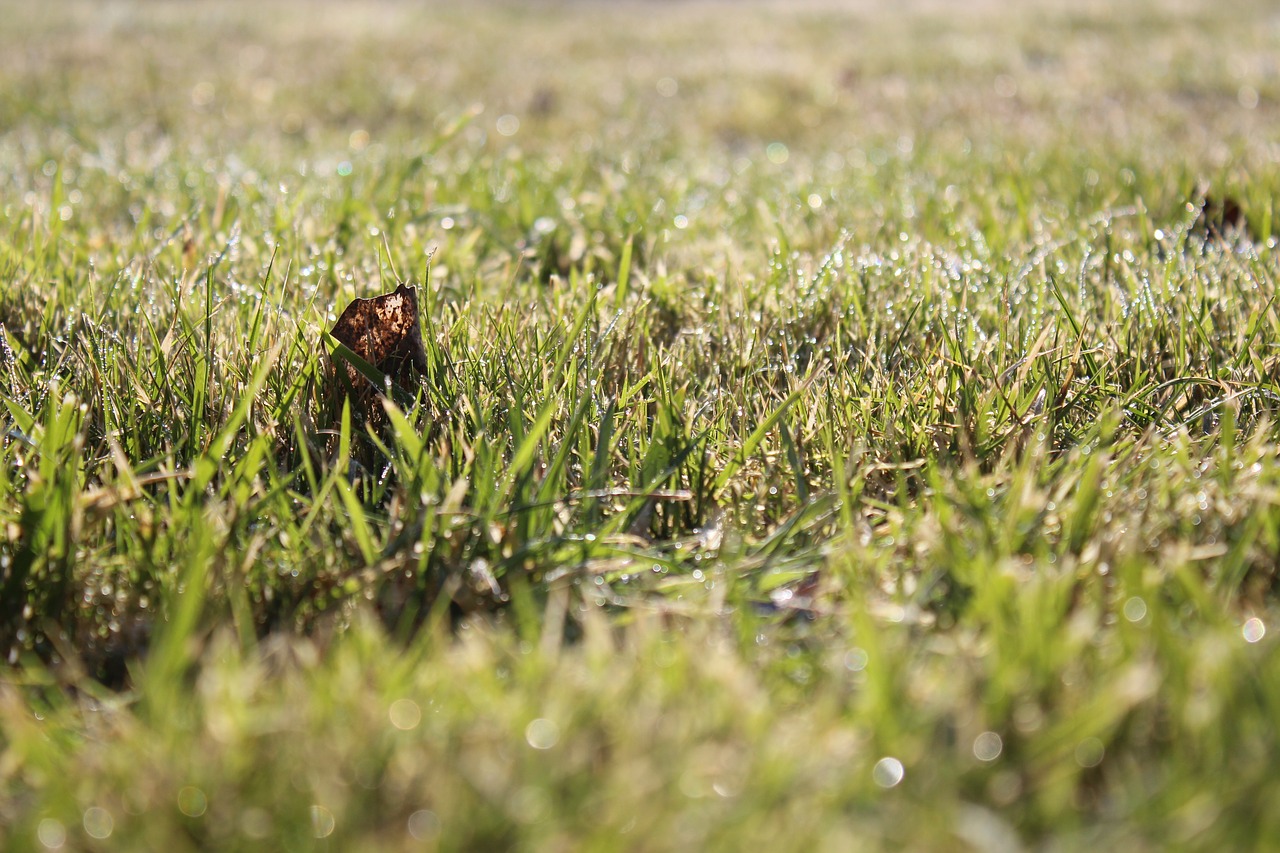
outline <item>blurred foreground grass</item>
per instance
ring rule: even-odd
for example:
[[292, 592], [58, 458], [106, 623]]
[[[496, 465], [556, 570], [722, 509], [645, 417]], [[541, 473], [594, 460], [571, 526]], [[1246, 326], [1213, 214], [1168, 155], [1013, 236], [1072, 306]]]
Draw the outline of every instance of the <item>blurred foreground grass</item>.
[[[2, 5], [0, 39], [0, 457], [0, 839], [5, 849], [458, 849], [1265, 848], [1278, 836], [1276, 578], [1280, 540], [1275, 209], [1280, 134], [1279, 19], [1266, 3], [1074, 4], [739, 4], [78, 3]], [[325, 330], [351, 298], [390, 290], [399, 278], [420, 284], [430, 375], [373, 435], [321, 399]], [[1204, 188], [1243, 209], [1242, 227], [1213, 240], [1196, 223]]]

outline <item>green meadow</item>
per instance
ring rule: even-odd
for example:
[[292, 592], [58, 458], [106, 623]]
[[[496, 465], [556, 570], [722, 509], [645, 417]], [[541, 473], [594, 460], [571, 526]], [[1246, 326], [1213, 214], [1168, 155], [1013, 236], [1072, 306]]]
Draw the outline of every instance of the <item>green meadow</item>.
[[[1280, 226], [1280, 15], [1264, 0], [1031, 1], [551, 2], [0, 0], [0, 847], [7, 851], [1262, 850], [1280, 844], [1280, 465]], [[408, 388], [334, 396], [332, 327], [350, 301], [396, 290], [416, 286], [425, 364]]]

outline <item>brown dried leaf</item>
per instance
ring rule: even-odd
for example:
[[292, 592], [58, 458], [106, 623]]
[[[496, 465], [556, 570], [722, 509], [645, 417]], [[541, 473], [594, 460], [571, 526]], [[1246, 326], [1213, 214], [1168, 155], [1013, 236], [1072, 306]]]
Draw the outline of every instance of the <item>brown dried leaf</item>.
[[[371, 298], [357, 298], [348, 305], [331, 331], [331, 335], [406, 391], [411, 390], [418, 380], [415, 374], [425, 374], [429, 368], [419, 326], [417, 292], [414, 286], [400, 285], [394, 292]], [[357, 392], [352, 402], [354, 413], [363, 415], [367, 422], [380, 422], [382, 389], [373, 387], [365, 376], [350, 365], [345, 365], [346, 384], [334, 365], [330, 394], [336, 411], [340, 411], [348, 386]]]
[[402, 368], [411, 364], [423, 373], [427, 370], [427, 362], [418, 324], [418, 307], [416, 287], [400, 285], [395, 292], [368, 299], [355, 299], [345, 310], [331, 331], [332, 336], [347, 346], [363, 359], [394, 378], [402, 375]]

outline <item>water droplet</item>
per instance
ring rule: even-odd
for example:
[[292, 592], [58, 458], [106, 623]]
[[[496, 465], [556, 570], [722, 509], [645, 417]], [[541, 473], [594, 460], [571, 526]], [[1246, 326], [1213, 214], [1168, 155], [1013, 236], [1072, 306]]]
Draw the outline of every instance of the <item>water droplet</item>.
[[393, 726], [402, 731], [408, 731], [417, 727], [421, 720], [421, 711], [418, 705], [411, 700], [401, 698], [392, 703], [389, 709], [389, 717]]
[[323, 806], [313, 805], [311, 809], [311, 814], [313, 833], [316, 838], [327, 838], [332, 834], [336, 826], [336, 822], [332, 812]]
[[559, 726], [553, 721], [545, 718], [539, 718], [530, 722], [526, 728], [526, 739], [530, 746], [539, 750], [545, 750], [550, 749], [558, 743], [560, 732]]
[[1141, 621], [1147, 615], [1147, 606], [1142, 598], [1138, 597], [1131, 597], [1125, 603], [1123, 607], [1123, 614], [1128, 621], [1136, 623]]
[[986, 762], [994, 761], [1002, 753], [1003, 747], [1002, 739], [998, 733], [987, 731], [978, 735], [974, 740], [973, 749], [974, 755], [980, 760]]
[[95, 839], [102, 840], [109, 838], [114, 830], [114, 820], [111, 814], [105, 809], [95, 806], [85, 810], [83, 817], [83, 823], [86, 833]]
[[1090, 737], [1085, 739], [1079, 743], [1075, 751], [1076, 762], [1082, 767], [1089, 768], [1095, 767], [1101, 763], [1105, 754], [1105, 747], [1099, 739]]
[[408, 831], [413, 838], [420, 841], [430, 841], [435, 839], [440, 835], [441, 823], [437, 815], [429, 810], [417, 810], [408, 818]]
[[207, 798], [202, 790], [193, 786], [185, 786], [178, 791], [177, 801], [180, 811], [186, 816], [195, 818], [203, 816], [207, 809]]
[[885, 788], [891, 788], [896, 786], [904, 779], [905, 771], [903, 764], [897, 759], [893, 757], [884, 757], [877, 762], [873, 769], [873, 779], [878, 786]]
[[40, 820], [37, 830], [37, 838], [44, 847], [51, 850], [61, 849], [65, 844], [67, 835], [65, 827], [60, 821], [50, 818]]
[[501, 135], [509, 137], [517, 133], [520, 127], [520, 122], [518, 118], [511, 114], [505, 114], [496, 119], [495, 126], [497, 130]]

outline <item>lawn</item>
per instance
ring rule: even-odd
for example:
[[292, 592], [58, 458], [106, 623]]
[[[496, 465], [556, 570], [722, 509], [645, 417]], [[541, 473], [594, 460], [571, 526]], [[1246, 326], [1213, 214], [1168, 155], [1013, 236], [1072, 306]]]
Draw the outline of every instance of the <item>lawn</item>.
[[[1280, 186], [1280, 16], [1264, 0], [851, 2], [535, 2], [0, 0], [0, 848], [23, 850], [1250, 850], [1280, 845], [1280, 606], [1280, 255], [1273, 197]], [[349, 302], [416, 286], [422, 354], [409, 384], [347, 396], [332, 379], [347, 352], [329, 333]]]

